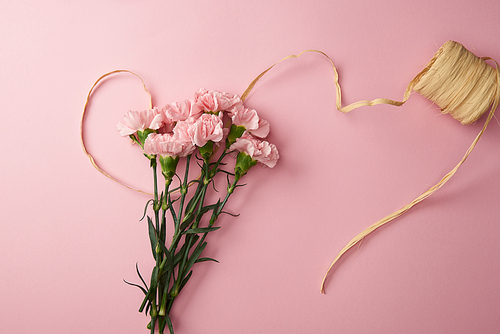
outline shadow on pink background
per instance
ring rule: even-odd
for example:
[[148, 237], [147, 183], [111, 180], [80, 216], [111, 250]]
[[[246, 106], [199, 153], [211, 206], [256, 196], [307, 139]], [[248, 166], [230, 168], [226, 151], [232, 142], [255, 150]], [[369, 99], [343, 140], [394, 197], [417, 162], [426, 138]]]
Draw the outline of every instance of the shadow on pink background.
[[[20, 1], [3, 4], [0, 14], [0, 81], [2, 186], [0, 252], [0, 328], [2, 333], [146, 333], [147, 317], [137, 312], [142, 294], [121, 280], [135, 280], [135, 262], [147, 274], [152, 266], [146, 225], [139, 221], [148, 196], [133, 192], [98, 174], [82, 151], [79, 135], [80, 120], [87, 93], [97, 77], [111, 70], [125, 68], [142, 75], [158, 106], [190, 97], [200, 87], [240, 94], [259, 73], [283, 57], [313, 48], [327, 52], [338, 66], [344, 104], [373, 98], [401, 99], [407, 85], [446, 40], [456, 40], [478, 55], [500, 59], [498, 5], [495, 1], [255, 1], [128, 1]], [[312, 53], [278, 65], [259, 82], [246, 102], [272, 124], [270, 140], [279, 147], [281, 159], [275, 169], [254, 168], [245, 178], [249, 186], [239, 189], [227, 207], [239, 218], [224, 217], [219, 223], [223, 227], [209, 236], [206, 253], [221, 263], [200, 263], [171, 313], [177, 333], [498, 333], [500, 312], [499, 263], [500, 127], [495, 119], [466, 163], [445, 187], [404, 216], [370, 236], [342, 259], [328, 280], [325, 295], [319, 293], [321, 279], [334, 257], [353, 236], [379, 219], [407, 204], [455, 166], [480, 130], [484, 121], [464, 127], [416, 93], [402, 108], [383, 106], [360, 108], [346, 115], [336, 111], [332, 69], [327, 59]], [[115, 126], [127, 109], [146, 109], [149, 101], [135, 76], [118, 75], [103, 82], [93, 95], [86, 124], [89, 148], [100, 165], [125, 183], [147, 190], [151, 185], [147, 159], [116, 132]]]

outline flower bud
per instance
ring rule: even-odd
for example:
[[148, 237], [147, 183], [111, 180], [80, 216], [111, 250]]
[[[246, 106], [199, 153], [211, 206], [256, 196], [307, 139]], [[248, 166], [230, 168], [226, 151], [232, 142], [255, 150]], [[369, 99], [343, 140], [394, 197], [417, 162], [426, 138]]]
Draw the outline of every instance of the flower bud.
[[137, 131], [138, 142], [141, 147], [144, 148], [144, 144], [148, 135], [155, 132], [154, 130], [150, 129], [146, 129], [143, 131]]
[[208, 161], [213, 154], [213, 146], [214, 142], [210, 140], [205, 144], [205, 145], [199, 148], [200, 155], [202, 156], [204, 160]]
[[160, 166], [161, 164], [162, 173], [166, 180], [171, 180], [175, 174], [176, 168], [179, 161], [179, 157], [164, 156], [160, 156], [159, 158]]
[[238, 126], [234, 124], [232, 124], [226, 141], [226, 148], [229, 148], [236, 140], [236, 139], [241, 137], [245, 131], [246, 130], [244, 126]]
[[252, 159], [252, 157], [243, 152], [238, 153], [238, 154], [235, 166], [235, 177], [236, 181], [240, 179], [241, 177], [247, 173], [249, 169], [257, 164], [257, 161]]

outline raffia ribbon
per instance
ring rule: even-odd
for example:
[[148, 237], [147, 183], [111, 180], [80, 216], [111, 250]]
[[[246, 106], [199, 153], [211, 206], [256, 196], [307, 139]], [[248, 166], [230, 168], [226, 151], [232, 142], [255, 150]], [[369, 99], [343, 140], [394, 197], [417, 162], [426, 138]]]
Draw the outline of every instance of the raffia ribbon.
[[477, 120], [489, 109], [490, 111], [482, 129], [472, 143], [459, 163], [436, 184], [399, 210], [390, 214], [364, 230], [353, 238], [337, 255], [324, 276], [321, 285], [321, 292], [325, 294], [325, 284], [328, 276], [335, 264], [346, 252], [359, 243], [372, 232], [407, 212], [414, 206], [430, 196], [443, 186], [456, 172], [468, 157], [485, 131], [494, 114], [500, 100], [500, 70], [497, 62], [495, 60], [495, 69], [487, 64], [485, 60], [494, 60], [488, 57], [479, 58], [459, 43], [452, 41], [447, 41], [437, 52], [425, 68], [408, 84], [402, 101], [397, 101], [386, 99], [365, 100], [356, 102], [343, 107], [341, 99], [341, 90], [338, 77], [338, 72], [332, 59], [322, 51], [314, 50], [306, 50], [297, 55], [288, 56], [268, 68], [253, 80], [243, 95], [245, 99], [257, 82], [270, 70], [285, 59], [296, 58], [307, 52], [319, 53], [327, 58], [330, 62], [334, 72], [334, 82], [336, 90], [336, 108], [343, 113], [347, 113], [355, 109], [365, 106], [372, 106], [380, 104], [387, 104], [397, 106], [403, 105], [408, 99], [413, 89], [440, 106], [443, 113], [448, 113], [463, 124], [471, 124]]
[[136, 189], [120, 181], [103, 170], [96, 162], [94, 158], [87, 148], [85, 143], [84, 136], [84, 132], [85, 122], [88, 105], [90, 101], [92, 93], [100, 82], [104, 79], [112, 75], [120, 73], [127, 73], [131, 74], [135, 76], [141, 81], [144, 91], [148, 94], [149, 98], [149, 108], [152, 108], [152, 98], [150, 93], [146, 87], [144, 80], [137, 74], [129, 70], [115, 70], [105, 74], [98, 78], [91, 88], [87, 96], [82, 115], [80, 126], [80, 136], [82, 147], [84, 152], [90, 160], [91, 164], [102, 174], [117, 183], [131, 190], [145, 194], [152, 195], [151, 193], [138, 189]]

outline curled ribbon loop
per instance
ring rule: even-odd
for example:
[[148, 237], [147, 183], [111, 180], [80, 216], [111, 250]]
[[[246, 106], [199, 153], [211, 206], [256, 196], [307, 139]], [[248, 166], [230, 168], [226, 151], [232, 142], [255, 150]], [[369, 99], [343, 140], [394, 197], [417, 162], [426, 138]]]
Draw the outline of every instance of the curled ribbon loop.
[[107, 77], [119, 73], [128, 73], [133, 75], [140, 79], [142, 83], [144, 91], [148, 94], [150, 102], [149, 108], [152, 109], [152, 98], [150, 93], [146, 87], [145, 83], [141, 77], [137, 74], [131, 71], [127, 70], [114, 70], [103, 75], [97, 80], [91, 88], [89, 92], [85, 103], [80, 125], [80, 137], [83, 150], [90, 160], [91, 164], [102, 174], [114, 181], [127, 188], [134, 191], [145, 194], [152, 195], [153, 194], [132, 187], [118, 180], [114, 177], [109, 174], [105, 171], [96, 163], [94, 158], [88, 151], [85, 144], [84, 135], [84, 126], [87, 109], [91, 96], [98, 83]]
[[268, 72], [278, 64], [288, 59], [297, 58], [301, 57], [304, 53], [316, 53], [320, 54], [328, 59], [334, 72], [334, 81], [336, 92], [336, 109], [344, 113], [347, 113], [355, 109], [365, 106], [372, 106], [382, 104], [387, 104], [396, 106], [400, 106], [407, 101], [413, 88], [420, 78], [418, 76], [410, 82], [405, 92], [403, 101], [393, 101], [395, 100], [381, 98], [373, 100], [364, 100], [352, 103], [342, 108], [342, 94], [339, 82], [339, 77], [337, 69], [332, 59], [325, 53], [319, 50], [310, 49], [301, 52], [296, 55], [290, 55], [275, 63], [257, 76], [250, 84], [242, 95], [241, 99], [245, 100], [257, 82]]

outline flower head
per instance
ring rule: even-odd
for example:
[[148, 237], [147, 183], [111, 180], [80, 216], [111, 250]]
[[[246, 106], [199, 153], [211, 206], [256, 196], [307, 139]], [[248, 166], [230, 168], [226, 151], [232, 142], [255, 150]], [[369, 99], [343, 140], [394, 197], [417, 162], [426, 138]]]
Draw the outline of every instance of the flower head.
[[243, 104], [239, 96], [227, 93], [214, 90], [200, 89], [195, 93], [195, 103], [199, 105], [203, 110], [212, 112], [229, 110], [235, 107]]
[[162, 134], [150, 133], [144, 143], [144, 153], [148, 155], [155, 155], [175, 157], [184, 157], [192, 153], [195, 148], [190, 142], [181, 141], [176, 139], [173, 134]]
[[236, 139], [236, 142], [230, 146], [229, 150], [235, 150], [239, 152], [247, 155], [252, 158], [252, 160], [262, 163], [265, 166], [272, 168], [275, 166], [279, 158], [279, 154], [277, 149], [275, 145], [259, 139], [254, 137], [246, 132], [242, 137]]
[[179, 121], [184, 121], [189, 118], [193, 118], [195, 119], [199, 117], [203, 113], [203, 108], [193, 100], [188, 99], [181, 102], [176, 102], [167, 104], [163, 109], [164, 114], [166, 118], [174, 122]]
[[125, 136], [133, 135], [139, 131], [143, 131], [147, 129], [157, 130], [162, 126], [163, 118], [164, 118], [163, 114], [159, 112], [158, 108], [155, 108], [147, 110], [141, 111], [128, 111], [124, 116], [123, 122], [118, 123], [117, 126], [120, 135]]
[[243, 108], [233, 112], [232, 117], [232, 123], [237, 126], [243, 126], [248, 132], [257, 137], [261, 138], [265, 138], [269, 134], [270, 130], [270, 126], [268, 122], [260, 118], [257, 113], [255, 109]]
[[181, 142], [192, 143], [190, 144], [194, 145], [194, 121], [192, 120], [187, 120], [185, 121], [181, 121], [177, 122], [175, 128], [174, 126], [173, 132], [175, 139]]
[[204, 146], [209, 140], [216, 143], [222, 141], [224, 133], [223, 128], [223, 123], [221, 118], [215, 115], [211, 114], [204, 114], [194, 122], [192, 127], [193, 139], [194, 144], [200, 147]]

